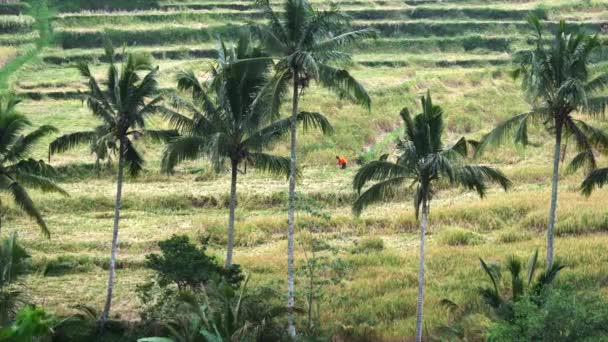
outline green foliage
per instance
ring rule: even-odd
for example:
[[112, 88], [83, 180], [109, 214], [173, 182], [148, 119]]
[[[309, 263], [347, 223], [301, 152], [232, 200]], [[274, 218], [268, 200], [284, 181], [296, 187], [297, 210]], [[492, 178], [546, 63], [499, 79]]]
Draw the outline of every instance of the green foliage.
[[171, 338], [156, 337], [139, 339], [138, 342], [157, 342], [161, 341], [188, 342], [222, 342], [235, 341], [282, 340], [280, 329], [276, 324], [275, 319], [283, 315], [285, 310], [270, 304], [268, 299], [277, 296], [275, 292], [267, 288], [262, 288], [252, 291], [248, 289], [248, 278], [237, 288], [223, 281], [210, 283], [204, 296], [200, 297], [193, 294], [181, 293], [178, 305], [172, 315], [172, 321], [167, 325]]
[[24, 302], [24, 285], [19, 282], [19, 278], [26, 274], [30, 266], [30, 256], [18, 242], [17, 238], [17, 234], [13, 232], [9, 237], [5, 238], [0, 246], [0, 327], [5, 327], [14, 319], [18, 309]]
[[[414, 205], [417, 216], [422, 206], [429, 206], [432, 198], [436, 191], [435, 184], [443, 180], [452, 184], [476, 191], [483, 198], [487, 190], [487, 182], [497, 182], [505, 191], [512, 184], [503, 173], [492, 167], [465, 163], [466, 159], [470, 153], [471, 143], [464, 138], [459, 139], [453, 146], [445, 147], [442, 141], [444, 129], [442, 108], [433, 104], [429, 91], [421, 100], [422, 112], [412, 118], [409, 110], [405, 107], [400, 114], [405, 126], [405, 135], [397, 147], [397, 162], [388, 161], [388, 156], [383, 156], [379, 160], [363, 166], [357, 173], [353, 181], [353, 187], [360, 194], [353, 206], [353, 211], [358, 215], [370, 204], [384, 200], [398, 194], [403, 194], [405, 188], [414, 189]], [[364, 191], [362, 191], [368, 183], [375, 183]]]
[[[50, 237], [50, 232], [41, 214], [25, 187], [41, 190], [47, 192], [56, 192], [68, 195], [65, 191], [55, 184], [52, 178], [56, 175], [54, 169], [43, 161], [38, 161], [27, 158], [31, 150], [42, 138], [57, 131], [56, 127], [45, 125], [31, 130], [32, 124], [29, 119], [16, 111], [16, 106], [21, 102], [10, 94], [0, 99], [0, 135], [2, 139], [0, 143], [0, 190], [9, 193], [16, 204], [29, 216], [35, 219], [42, 232], [45, 236]], [[29, 133], [25, 134], [26, 129]]]
[[534, 298], [525, 297], [513, 305], [513, 318], [508, 320], [500, 320], [495, 322], [489, 327], [488, 336], [488, 341], [494, 342], [511, 341], [545, 341], [549, 342], [584, 341], [604, 341], [606, 337], [608, 320], [608, 306], [605, 299], [591, 293], [578, 294], [568, 291], [562, 291], [554, 290], [545, 295], [542, 306], [536, 304]]
[[20, 15], [16, 16], [8, 15], [0, 15], [0, 32], [5, 33], [11, 33], [26, 32], [31, 31], [35, 23], [35, 19], [33, 17]]
[[0, 330], [0, 341], [16, 342], [49, 341], [56, 323], [55, 319], [42, 309], [28, 306], [18, 312], [14, 323], [10, 326]]
[[509, 294], [505, 296], [505, 291], [502, 287], [502, 282], [503, 278], [502, 273], [501, 266], [497, 264], [488, 264], [482, 259], [480, 259], [481, 265], [484, 271], [492, 283], [492, 287], [479, 288], [479, 292], [483, 301], [493, 309], [498, 318], [509, 320], [513, 318], [516, 313], [514, 309], [514, 305], [523, 298], [528, 298], [533, 300], [537, 306], [541, 306], [543, 301], [542, 297], [553, 282], [559, 273], [565, 266], [558, 262], [554, 262], [549, 269], [536, 276], [536, 272], [538, 267], [538, 249], [529, 259], [526, 272], [522, 275], [523, 267], [522, 262], [514, 257], [510, 257], [505, 263], [504, 268], [509, 272], [510, 278]]
[[218, 265], [217, 261], [212, 257], [206, 254], [208, 242], [208, 238], [202, 238], [200, 242], [200, 246], [194, 245], [187, 236], [179, 236], [175, 235], [167, 240], [158, 243], [162, 254], [151, 254], [146, 256], [146, 261], [145, 266], [156, 272], [157, 282], [160, 287], [166, 287], [170, 285], [176, 285], [179, 290], [201, 290], [212, 280], [218, 278], [223, 278], [231, 285], [237, 287], [243, 279], [238, 265], [233, 265], [233, 267], [227, 270]]

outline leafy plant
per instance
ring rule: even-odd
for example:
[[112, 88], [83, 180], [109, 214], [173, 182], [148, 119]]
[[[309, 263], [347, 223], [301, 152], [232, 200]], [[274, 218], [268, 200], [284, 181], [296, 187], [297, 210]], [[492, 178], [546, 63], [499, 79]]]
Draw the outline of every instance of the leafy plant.
[[492, 283], [491, 287], [480, 288], [479, 291], [483, 301], [491, 307], [498, 316], [504, 319], [512, 319], [514, 315], [513, 305], [524, 297], [540, 303], [543, 294], [555, 279], [559, 273], [565, 266], [556, 262], [547, 270], [536, 276], [536, 272], [538, 268], [538, 250], [533, 254], [529, 259], [526, 272], [522, 274], [523, 268], [521, 261], [514, 257], [509, 257], [504, 266], [510, 277], [510, 290], [506, 296], [501, 286], [501, 280], [503, 279], [501, 267], [497, 264], [489, 264], [480, 258], [481, 265], [484, 271]]
[[30, 256], [18, 242], [17, 235], [14, 231], [9, 237], [5, 238], [0, 246], [0, 326], [5, 327], [14, 319], [20, 306], [25, 303], [23, 290], [23, 286], [18, 281], [21, 276], [25, 275], [29, 267]]
[[53, 328], [56, 323], [55, 319], [47, 313], [44, 309], [27, 306], [18, 312], [15, 322], [10, 326], [0, 330], [0, 341], [20, 342], [49, 341], [53, 333]]

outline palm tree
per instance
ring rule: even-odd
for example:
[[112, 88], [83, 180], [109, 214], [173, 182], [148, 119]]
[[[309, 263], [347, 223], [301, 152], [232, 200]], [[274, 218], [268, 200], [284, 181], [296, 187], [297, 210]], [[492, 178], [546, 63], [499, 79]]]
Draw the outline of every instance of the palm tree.
[[553, 40], [547, 41], [543, 34], [543, 27], [538, 18], [531, 16], [529, 20], [533, 27], [536, 46], [533, 50], [521, 54], [516, 60], [518, 66], [513, 77], [522, 79], [522, 87], [532, 106], [529, 112], [517, 115], [501, 123], [483, 139], [479, 151], [483, 151], [486, 147], [502, 143], [512, 135], [516, 144], [529, 145], [528, 131], [529, 125], [542, 124], [555, 139], [553, 160], [552, 189], [547, 238], [547, 269], [552, 267], [554, 250], [553, 243], [557, 204], [560, 158], [565, 152], [568, 140], [572, 138], [577, 152], [568, 167], [568, 172], [573, 172], [583, 167], [590, 171], [596, 168], [595, 149], [602, 149], [608, 146], [608, 135], [584, 121], [575, 117], [576, 113], [592, 116], [604, 115], [608, 102], [608, 98], [600, 94], [608, 85], [608, 73], [594, 75], [590, 69], [592, 56], [600, 51], [602, 44], [598, 38], [578, 31], [577, 27], [570, 27], [563, 21], [558, 25]]
[[[261, 49], [251, 45], [251, 37], [247, 34], [243, 34], [235, 47], [229, 48], [220, 40], [217, 65], [211, 71], [213, 76], [208, 84], [201, 84], [192, 71], [179, 73], [178, 78], [178, 88], [192, 93], [193, 103], [174, 98], [176, 107], [186, 110], [191, 113], [193, 117], [187, 117], [172, 111], [166, 112], [168, 118], [184, 135], [168, 144], [162, 160], [162, 167], [165, 172], [172, 172], [176, 164], [184, 160], [192, 160], [206, 156], [210, 158], [219, 172], [227, 161], [231, 172], [231, 186], [226, 263], [226, 269], [232, 265], [234, 238], [235, 212], [237, 201], [237, 178], [240, 166], [246, 170], [249, 165], [259, 170], [276, 174], [289, 175], [289, 159], [273, 155], [263, 152], [289, 131], [290, 119], [274, 120], [274, 116], [266, 102], [267, 97], [260, 91], [267, 82], [266, 77], [270, 62], [266, 60], [254, 60], [262, 55]], [[332, 128], [324, 117], [316, 113], [300, 113], [296, 118], [306, 126], [320, 127], [325, 133], [331, 132]], [[246, 59], [251, 60], [243, 63], [236, 62]]]
[[[476, 191], [482, 199], [487, 191], [487, 182], [496, 182], [505, 190], [510, 186], [510, 182], [500, 171], [489, 166], [466, 164], [465, 159], [469, 154], [470, 143], [463, 137], [452, 146], [446, 147], [442, 143], [443, 125], [443, 111], [439, 106], [433, 105], [430, 92], [421, 99], [422, 112], [412, 118], [408, 109], [404, 108], [400, 113], [405, 125], [405, 135], [396, 148], [398, 152], [396, 162], [389, 161], [386, 156], [362, 167], [354, 177], [353, 186], [360, 195], [352, 207], [357, 216], [371, 203], [389, 199], [405, 188], [414, 189], [414, 206], [417, 219], [421, 210], [420, 225], [420, 253], [416, 335], [416, 341], [422, 341], [423, 303], [425, 276], [425, 238], [427, 223], [427, 216], [431, 201], [436, 192], [437, 183], [445, 183], [462, 186], [467, 189]], [[370, 182], [375, 182], [363, 192], [363, 188]]]
[[283, 13], [276, 13], [272, 8], [269, 0], [257, 0], [257, 4], [261, 9], [268, 21], [268, 26], [258, 28], [260, 35], [266, 49], [275, 61], [274, 76], [268, 86], [272, 94], [272, 110], [278, 112], [283, 96], [287, 93], [290, 82], [292, 86], [291, 144], [288, 217], [288, 308], [291, 312], [289, 316], [289, 332], [292, 337], [296, 335], [293, 310], [295, 303], [293, 240], [294, 230], [295, 196], [297, 162], [296, 149], [297, 145], [296, 126], [299, 109], [299, 98], [303, 91], [308, 88], [310, 80], [315, 80], [322, 86], [336, 93], [339, 97], [348, 99], [370, 109], [371, 100], [363, 86], [352, 77], [347, 70], [336, 68], [334, 63], [350, 61], [350, 55], [342, 51], [344, 47], [363, 38], [374, 36], [374, 32], [368, 29], [349, 31], [349, 18], [332, 5], [329, 10], [315, 10], [308, 0], [285, 0]]
[[36, 143], [46, 136], [57, 131], [53, 126], [45, 125], [39, 127], [27, 134], [23, 134], [23, 131], [31, 127], [32, 123], [23, 115], [16, 112], [16, 107], [21, 101], [9, 94], [0, 100], [0, 190], [8, 193], [12, 196], [13, 200], [28, 216], [35, 219], [43, 234], [49, 239], [50, 232], [42, 216], [29, 195], [25, 187], [35, 188], [47, 192], [56, 192], [66, 195], [68, 194], [55, 184], [51, 178], [55, 175], [54, 169], [43, 161], [38, 161], [30, 158], [26, 159], [29, 153]]
[[[149, 116], [161, 111], [161, 96], [157, 96], [157, 79], [158, 68], [152, 68], [150, 56], [141, 54], [127, 54], [119, 70], [114, 61], [114, 50], [108, 45], [108, 55], [112, 56], [108, 70], [107, 90], [103, 91], [92, 73], [88, 65], [83, 63], [78, 65], [81, 75], [88, 80], [88, 93], [83, 95], [84, 100], [93, 115], [100, 120], [106, 135], [100, 138], [117, 146], [118, 156], [117, 184], [111, 254], [109, 269], [109, 277], [107, 295], [103, 311], [100, 317], [100, 326], [104, 326], [110, 312], [114, 282], [122, 192], [124, 177], [124, 169], [127, 168], [131, 176], [136, 176], [141, 172], [144, 162], [142, 155], [137, 151], [134, 141], [139, 138], [146, 136], [156, 140], [167, 141], [176, 135], [175, 131], [146, 129], [146, 120]], [[139, 72], [146, 72], [145, 76], [140, 77]]]

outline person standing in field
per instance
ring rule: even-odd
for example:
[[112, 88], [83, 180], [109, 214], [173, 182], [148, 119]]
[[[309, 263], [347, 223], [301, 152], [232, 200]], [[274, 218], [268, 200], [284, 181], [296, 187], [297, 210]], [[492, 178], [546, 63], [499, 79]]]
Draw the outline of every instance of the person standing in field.
[[347, 161], [344, 157], [336, 156], [337, 162], [337, 166], [338, 166], [342, 169], [346, 169], [347, 165]]

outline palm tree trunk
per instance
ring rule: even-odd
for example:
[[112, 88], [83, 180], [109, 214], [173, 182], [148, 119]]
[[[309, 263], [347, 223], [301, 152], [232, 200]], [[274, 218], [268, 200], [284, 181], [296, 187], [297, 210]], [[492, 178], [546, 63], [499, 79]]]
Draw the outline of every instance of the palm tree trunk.
[[289, 188], [288, 211], [288, 297], [287, 301], [288, 317], [288, 333], [292, 338], [296, 338], [295, 319], [294, 309], [295, 307], [295, 295], [294, 272], [294, 236], [295, 202], [296, 174], [297, 167], [296, 158], [296, 122], [298, 111], [298, 105], [299, 95], [298, 91], [299, 81], [299, 75], [295, 70], [293, 80], [293, 100], [291, 123], [291, 156], [290, 167]]
[[231, 163], [231, 170], [232, 174], [231, 181], [230, 204], [229, 221], [228, 231], [227, 248], [227, 252], [225, 264], [227, 270], [232, 264], [232, 258], [234, 242], [235, 213], [237, 202], [237, 186], [238, 164], [234, 159]]
[[123, 154], [124, 143], [120, 142], [118, 164], [117, 186], [116, 195], [114, 216], [114, 220], [112, 244], [111, 256], [109, 268], [109, 275], [107, 295], [105, 305], [100, 320], [100, 326], [102, 329], [108, 319], [111, 307], [112, 298], [114, 286], [116, 259], [118, 240], [119, 225], [121, 204], [122, 195], [124, 159]]
[[556, 214], [558, 194], [559, 166], [561, 151], [562, 125], [560, 122], [556, 122], [556, 137], [554, 155], [553, 166], [552, 185], [551, 202], [547, 235], [547, 269], [551, 269], [553, 262], [553, 255], [554, 249], [553, 245], [554, 239], [554, 228], [556, 220]]
[[423, 200], [422, 207], [422, 213], [420, 227], [420, 245], [419, 268], [419, 277], [417, 305], [416, 342], [422, 342], [423, 316], [424, 291], [425, 283], [425, 237], [427, 221], [427, 204], [426, 200]]

